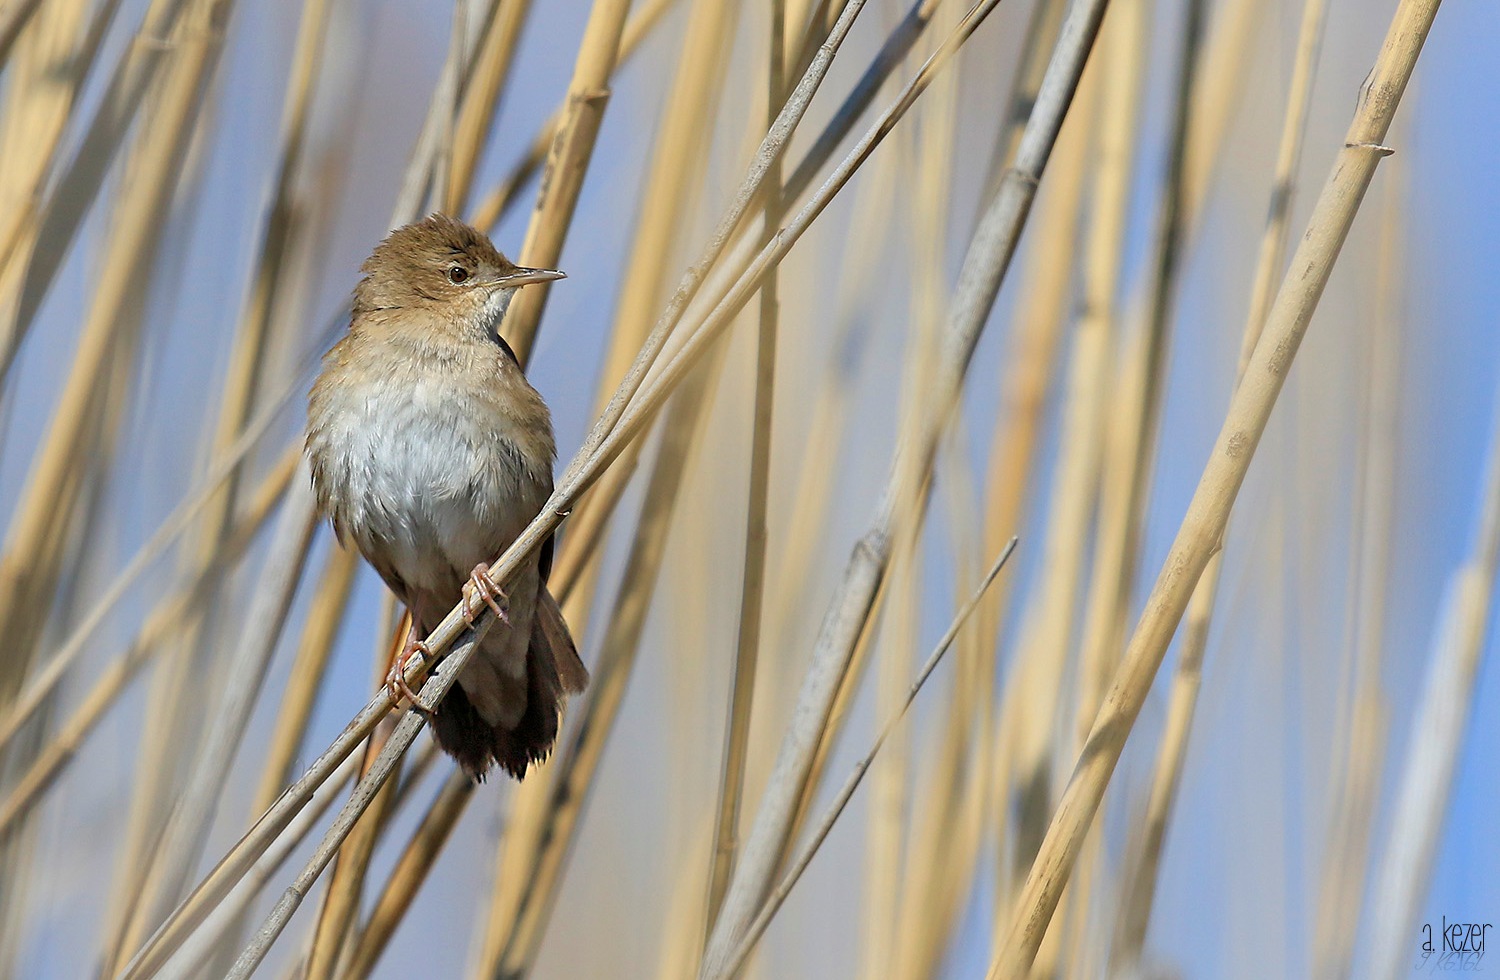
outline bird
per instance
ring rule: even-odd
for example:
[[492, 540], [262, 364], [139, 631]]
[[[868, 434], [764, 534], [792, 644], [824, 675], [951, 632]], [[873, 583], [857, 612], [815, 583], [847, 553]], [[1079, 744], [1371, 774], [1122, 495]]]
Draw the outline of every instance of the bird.
[[[556, 451], [550, 411], [498, 329], [512, 296], [523, 286], [566, 278], [560, 271], [519, 267], [506, 259], [483, 233], [450, 216], [436, 213], [390, 232], [361, 266], [348, 332], [328, 351], [309, 395], [305, 447], [317, 503], [342, 543], [352, 542], [410, 613], [410, 638], [386, 681], [394, 700], [405, 697], [428, 718], [438, 745], [478, 782], [496, 766], [518, 780], [553, 749], [566, 698], [583, 691], [589, 678], [561, 612], [546, 585], [554, 546], [550, 536], [499, 590], [489, 578], [486, 562], [503, 553], [539, 512], [551, 494]], [[434, 659], [422, 641], [460, 600], [470, 623], [486, 603], [498, 617], [444, 698], [428, 707], [407, 687], [400, 667], [414, 651]]]

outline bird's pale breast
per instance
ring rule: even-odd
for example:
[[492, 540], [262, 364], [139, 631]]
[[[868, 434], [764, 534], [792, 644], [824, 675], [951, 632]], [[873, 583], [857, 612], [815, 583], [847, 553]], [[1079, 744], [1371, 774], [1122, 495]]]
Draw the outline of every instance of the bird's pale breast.
[[494, 559], [520, 532], [540, 508], [550, 490], [550, 475], [525, 464], [516, 444], [506, 433], [508, 419], [487, 397], [476, 398], [447, 379], [418, 374], [405, 384], [343, 383], [313, 402], [309, 443], [320, 493], [336, 526], [367, 555], [379, 555], [409, 588], [453, 593], [474, 564]]

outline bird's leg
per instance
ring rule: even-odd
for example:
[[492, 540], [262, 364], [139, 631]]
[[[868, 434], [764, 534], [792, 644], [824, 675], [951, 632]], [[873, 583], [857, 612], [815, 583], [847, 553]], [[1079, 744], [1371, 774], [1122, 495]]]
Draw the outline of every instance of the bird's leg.
[[474, 567], [468, 582], [463, 589], [463, 614], [471, 627], [479, 611], [477, 603], [480, 599], [488, 605], [500, 622], [509, 624], [509, 618], [503, 603], [508, 603], [508, 598], [505, 592], [489, 578], [489, 565], [482, 562]]
[[429, 716], [434, 713], [435, 709], [423, 702], [418, 694], [412, 690], [405, 679], [404, 670], [405, 663], [412, 653], [420, 653], [429, 670], [438, 658], [424, 641], [417, 638], [413, 624], [408, 642], [395, 658], [386, 677], [386, 687], [394, 704], [399, 704], [403, 697], [410, 702], [414, 709]]

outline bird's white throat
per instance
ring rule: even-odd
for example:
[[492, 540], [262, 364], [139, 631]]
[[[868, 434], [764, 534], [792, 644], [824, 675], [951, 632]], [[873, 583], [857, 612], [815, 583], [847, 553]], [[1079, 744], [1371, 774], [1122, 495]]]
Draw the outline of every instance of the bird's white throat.
[[483, 310], [484, 324], [486, 332], [491, 335], [498, 335], [499, 326], [516, 290], [512, 288], [494, 289], [486, 299]]

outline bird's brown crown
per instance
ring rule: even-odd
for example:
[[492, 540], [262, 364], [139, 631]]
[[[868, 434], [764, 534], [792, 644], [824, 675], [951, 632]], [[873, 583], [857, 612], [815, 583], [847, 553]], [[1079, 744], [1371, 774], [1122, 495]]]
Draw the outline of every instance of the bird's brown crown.
[[436, 212], [425, 219], [393, 230], [375, 249], [360, 269], [366, 273], [354, 291], [354, 314], [377, 309], [408, 308], [453, 302], [477, 287], [490, 284], [517, 271], [515, 265], [505, 258], [483, 233], [458, 220]]

